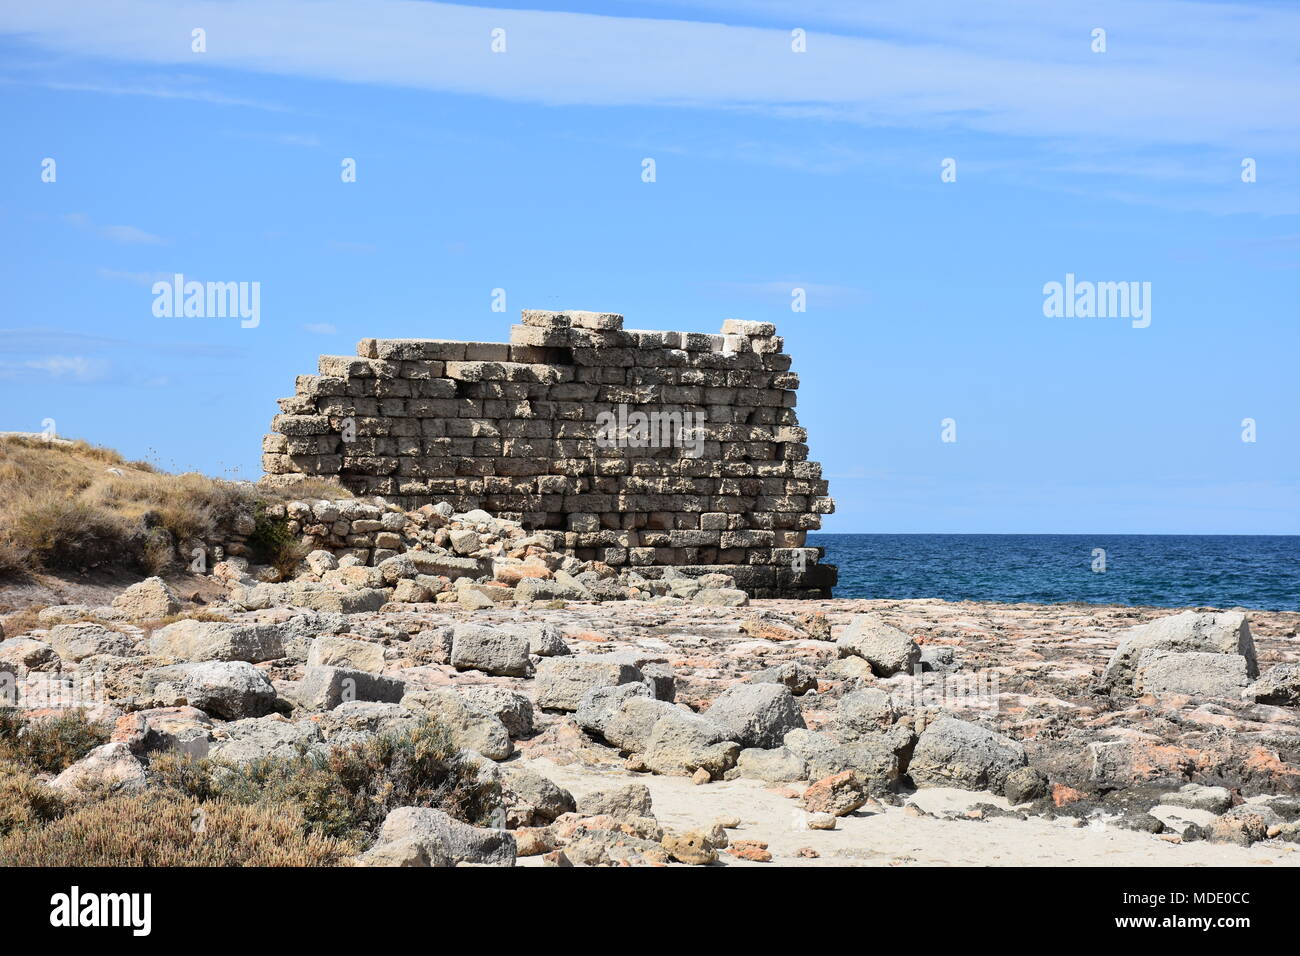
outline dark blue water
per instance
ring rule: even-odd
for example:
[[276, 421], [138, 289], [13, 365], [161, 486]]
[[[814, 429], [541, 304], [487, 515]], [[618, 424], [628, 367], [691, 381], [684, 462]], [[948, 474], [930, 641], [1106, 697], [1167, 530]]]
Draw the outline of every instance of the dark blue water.
[[[809, 534], [809, 544], [826, 547], [826, 562], [839, 566], [839, 582], [833, 593], [840, 598], [928, 598], [1005, 602], [1056, 603], [1071, 602], [1176, 607], [1242, 607], [1273, 610], [1300, 610], [1300, 536], [1156, 535], [1064, 535], [824, 534]], [[1093, 571], [1097, 547], [1105, 551], [1105, 572]]]

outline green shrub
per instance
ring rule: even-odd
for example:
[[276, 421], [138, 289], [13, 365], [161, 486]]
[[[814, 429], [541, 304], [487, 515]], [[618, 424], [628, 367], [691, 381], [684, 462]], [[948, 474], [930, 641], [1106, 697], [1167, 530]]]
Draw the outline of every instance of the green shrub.
[[273, 517], [268, 514], [265, 505], [259, 505], [255, 512], [255, 527], [247, 542], [255, 562], [270, 565], [276, 569], [282, 579], [291, 577], [298, 565], [307, 554], [307, 550], [300, 540], [289, 528], [288, 517]]

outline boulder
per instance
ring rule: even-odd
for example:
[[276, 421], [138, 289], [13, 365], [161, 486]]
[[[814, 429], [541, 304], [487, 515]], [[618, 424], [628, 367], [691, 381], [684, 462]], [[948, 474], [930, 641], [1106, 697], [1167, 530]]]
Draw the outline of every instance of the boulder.
[[54, 626], [45, 636], [46, 643], [54, 649], [62, 660], [73, 663], [79, 662], [89, 657], [104, 654], [116, 656], [128, 656], [135, 653], [136, 641], [127, 635], [93, 622], [84, 621]]
[[836, 817], [846, 816], [866, 803], [868, 794], [853, 772], [849, 770], [816, 781], [805, 791], [801, 803], [805, 810], [814, 814], [829, 814]]
[[516, 739], [530, 736], [534, 729], [534, 714], [532, 701], [524, 694], [491, 685], [472, 685], [458, 688], [461, 695], [470, 705], [494, 716], [505, 726], [510, 737]]
[[1225, 813], [1232, 805], [1232, 794], [1227, 788], [1190, 783], [1182, 786], [1179, 790], [1163, 794], [1160, 799], [1161, 804], [1165, 805], [1205, 811], [1216, 814]]
[[1045, 773], [1035, 767], [1025, 766], [1011, 771], [1007, 776], [1004, 786], [1004, 794], [1011, 806], [1030, 802], [1046, 796], [1049, 782]]
[[586, 816], [606, 815], [614, 817], [653, 818], [653, 806], [650, 790], [644, 785], [636, 782], [624, 785], [600, 789], [593, 791], [578, 798], [576, 808], [579, 813]]
[[804, 760], [788, 748], [784, 746], [772, 749], [750, 748], [740, 750], [735, 767], [726, 773], [726, 779], [746, 778], [759, 780], [769, 784], [802, 780], [807, 778], [807, 768]]
[[508, 764], [501, 767], [501, 782], [507, 817], [507, 826], [512, 829], [524, 826], [537, 826], [549, 824], [562, 814], [576, 811], [576, 804], [572, 795], [545, 776], [515, 764]]
[[733, 766], [741, 748], [730, 736], [729, 731], [705, 717], [676, 707], [664, 711], [652, 728], [646, 743], [644, 763], [651, 771], [661, 774], [689, 775], [702, 768], [715, 778], [720, 777]]
[[58, 660], [58, 655], [49, 643], [31, 638], [19, 636], [0, 641], [0, 666], [11, 665], [14, 672], [20, 675], [46, 666]]
[[577, 711], [586, 692], [596, 687], [613, 686], [643, 680], [638, 668], [623, 660], [604, 658], [598, 655], [574, 655], [561, 657], [544, 658], [538, 663], [535, 697], [537, 706], [550, 710]]
[[670, 834], [664, 837], [661, 844], [664, 850], [676, 861], [691, 865], [706, 865], [716, 862], [717, 854], [706, 834], [697, 830], [678, 835]]
[[409, 710], [426, 713], [442, 726], [457, 749], [472, 750], [494, 760], [505, 760], [514, 750], [510, 735], [504, 723], [495, 716], [461, 696], [457, 691], [449, 688], [436, 689], [408, 692], [401, 700], [401, 705]]
[[632, 682], [614, 686], [593, 688], [584, 695], [574, 716], [575, 721], [583, 730], [603, 740], [609, 723], [619, 714], [627, 700], [633, 697], [650, 698], [651, 694], [649, 686], [642, 682]]
[[1247, 697], [1259, 703], [1284, 706], [1296, 705], [1300, 704], [1300, 663], [1283, 663], [1274, 666], [1264, 673], [1246, 692]]
[[794, 695], [801, 695], [817, 688], [817, 678], [811, 669], [798, 661], [786, 661], [773, 667], [762, 670], [750, 675], [748, 681], [752, 683], [775, 683], [787, 686]]
[[94, 748], [87, 755], [64, 770], [51, 780], [49, 786], [73, 795], [97, 795], [139, 790], [145, 786], [146, 780], [145, 768], [130, 750], [128, 744], [121, 742], [113, 742]]
[[378, 644], [334, 635], [320, 635], [313, 640], [306, 661], [307, 667], [326, 666], [342, 667], [377, 673], [382, 671], [385, 663], [383, 646]]
[[528, 639], [498, 628], [469, 624], [458, 624], [453, 627], [450, 663], [459, 670], [473, 669], [500, 676], [524, 677], [528, 675], [530, 664]]
[[867, 660], [876, 676], [887, 677], [897, 673], [910, 673], [920, 662], [920, 648], [906, 633], [886, 623], [878, 613], [856, 615], [847, 629], [836, 642], [841, 657], [855, 656]]
[[408, 840], [422, 850], [433, 866], [454, 866], [460, 863], [501, 866], [515, 866], [516, 846], [513, 836], [505, 830], [474, 827], [456, 820], [441, 810], [422, 807], [402, 807], [391, 810], [385, 819], [376, 842], [377, 847]]
[[523, 637], [527, 640], [530, 653], [542, 657], [567, 655], [571, 653], [562, 636], [561, 630], [553, 625], [535, 622], [505, 623], [501, 628], [509, 633]]
[[782, 684], [759, 683], [755, 684], [734, 684], [718, 696], [706, 712], [706, 716], [728, 732], [728, 738], [746, 747], [770, 749], [781, 745], [787, 732], [805, 726], [801, 710], [789, 688]]
[[1245, 659], [1247, 676], [1258, 676], [1255, 649], [1247, 619], [1242, 612], [1205, 612], [1185, 611], [1126, 629], [1120, 633], [1119, 643], [1103, 674], [1102, 684], [1124, 692], [1132, 690], [1133, 678], [1142, 653], [1149, 650], [1241, 655]]
[[1011, 771], [1026, 765], [1025, 750], [1020, 744], [979, 725], [948, 716], [942, 716], [926, 727], [917, 740], [907, 771], [917, 787], [935, 787], [946, 786], [969, 790], [989, 790], [1001, 794]]
[[235, 764], [243, 764], [266, 758], [292, 758], [323, 743], [323, 735], [317, 724], [311, 721], [292, 722], [278, 715], [240, 720], [215, 727], [208, 755], [215, 760]]
[[1267, 838], [1270, 828], [1278, 826], [1283, 822], [1281, 817], [1267, 805], [1258, 803], [1243, 803], [1225, 813], [1208, 826], [1208, 841], [1218, 843], [1227, 843], [1247, 847], [1254, 843]]
[[201, 621], [186, 618], [154, 631], [150, 638], [150, 652], [157, 657], [179, 661], [242, 661], [254, 663], [278, 659], [284, 656], [283, 632], [280, 625]]
[[295, 696], [306, 708], [322, 710], [330, 710], [342, 703], [353, 700], [398, 703], [405, 693], [405, 683], [401, 680], [358, 670], [323, 666], [307, 668]]
[[689, 599], [694, 603], [704, 605], [727, 607], [741, 607], [749, 605], [749, 597], [746, 591], [733, 588], [701, 588]]
[[602, 736], [607, 743], [623, 751], [641, 753], [647, 748], [651, 733], [658, 720], [665, 715], [680, 711], [673, 703], [639, 695], [633, 695], [624, 699], [620, 708], [605, 724]]
[[251, 664], [243, 661], [212, 661], [199, 664], [188, 671], [180, 685], [180, 691], [192, 706], [219, 718], [231, 720], [265, 716], [274, 709], [277, 697], [275, 689], [266, 675]]
[[1147, 649], [1139, 656], [1133, 679], [1133, 689], [1140, 694], [1183, 694], [1201, 697], [1240, 699], [1249, 682], [1246, 658], [1238, 654], [1228, 654]]
[[113, 607], [122, 612], [131, 620], [137, 622], [159, 620], [178, 613], [182, 606], [179, 597], [161, 578], [153, 576], [128, 588], [111, 602]]
[[892, 725], [897, 717], [889, 694], [877, 688], [869, 688], [853, 691], [844, 695], [838, 703], [837, 725], [845, 734], [854, 735], [887, 731]]

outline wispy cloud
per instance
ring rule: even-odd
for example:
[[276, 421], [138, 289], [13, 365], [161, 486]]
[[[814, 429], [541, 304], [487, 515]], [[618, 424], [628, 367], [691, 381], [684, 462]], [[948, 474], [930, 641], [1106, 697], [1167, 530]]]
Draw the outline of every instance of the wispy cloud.
[[[809, 37], [808, 53], [791, 53], [789, 28], [488, 8], [405, 0], [322, 3], [305, 0], [118, 0], [50, 0], [0, 7], [0, 29], [51, 50], [160, 66], [211, 67], [484, 95], [547, 104], [641, 105], [766, 111], [785, 116], [879, 125], [971, 130], [1028, 137], [1149, 144], [1247, 144], [1292, 149], [1300, 96], [1296, 83], [1278, 82], [1293, 66], [1286, 38], [1300, 33], [1300, 12], [1292, 8], [1148, 0], [1060, 5], [1011, 0], [980, 4], [978, 16], [957, 0], [925, 3], [933, 16], [918, 16], [915, 4], [821, 4], [806, 15], [829, 26]], [[1088, 33], [1101, 23], [1111, 30], [1108, 53], [1091, 53]], [[207, 53], [191, 53], [188, 35], [195, 24], [204, 24], [209, 40]], [[805, 20], [803, 7], [766, 4], [771, 19]], [[488, 46], [491, 28], [507, 30], [507, 53], [494, 55]], [[752, 19], [738, 4], [721, 3], [705, 7]]]
[[64, 221], [106, 239], [119, 243], [161, 245], [167, 242], [162, 238], [132, 225], [98, 225], [92, 222], [88, 216], [82, 213], [71, 213], [64, 216]]
[[45, 327], [0, 329], [0, 353], [17, 354], [28, 354], [57, 349], [74, 349], [81, 353], [101, 353], [114, 350], [144, 351], [156, 354], [185, 357], [226, 359], [244, 357], [247, 353], [246, 348], [206, 343], [165, 342], [150, 339], [132, 340]]

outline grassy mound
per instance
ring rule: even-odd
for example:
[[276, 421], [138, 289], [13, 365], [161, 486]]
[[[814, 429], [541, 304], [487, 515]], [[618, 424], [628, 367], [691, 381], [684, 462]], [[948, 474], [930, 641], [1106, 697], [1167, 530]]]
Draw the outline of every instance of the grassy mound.
[[297, 484], [266, 487], [214, 479], [195, 473], [169, 475], [144, 462], [128, 462], [117, 452], [80, 441], [47, 441], [27, 436], [0, 436], [0, 567], [0, 574], [18, 575], [42, 570], [79, 572], [110, 564], [157, 574], [174, 561], [178, 543], [209, 538], [220, 528], [230, 528], [240, 514], [259, 522], [255, 536], [271, 548], [261, 559], [281, 566], [294, 562], [283, 533], [260, 518], [266, 503], [301, 497], [347, 498], [351, 495], [336, 483], [311, 478]]

